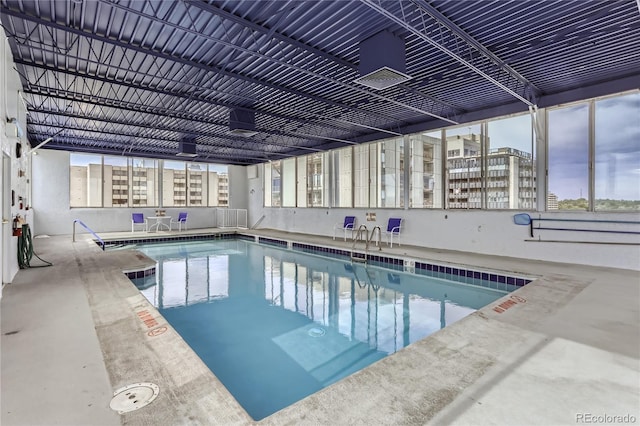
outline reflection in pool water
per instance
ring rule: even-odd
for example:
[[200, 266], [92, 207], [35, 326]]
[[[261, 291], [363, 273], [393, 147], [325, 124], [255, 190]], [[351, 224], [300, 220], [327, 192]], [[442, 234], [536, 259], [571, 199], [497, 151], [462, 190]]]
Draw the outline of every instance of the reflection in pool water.
[[504, 295], [507, 291], [467, 285], [431, 277], [297, 252], [239, 240], [225, 240], [212, 242], [174, 243], [139, 246], [139, 250], [157, 260], [156, 276], [134, 282], [255, 420], [259, 420], [339, 380], [464, 317]]

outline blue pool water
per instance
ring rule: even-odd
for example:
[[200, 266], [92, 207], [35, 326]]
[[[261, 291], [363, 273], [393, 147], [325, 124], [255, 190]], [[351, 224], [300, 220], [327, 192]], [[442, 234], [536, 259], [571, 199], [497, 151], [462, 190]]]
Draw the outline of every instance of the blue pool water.
[[138, 249], [157, 261], [155, 276], [132, 280], [145, 296], [177, 331], [255, 420], [259, 420], [459, 320], [516, 288], [504, 285], [499, 289], [454, 282], [428, 276], [330, 258], [239, 240], [142, 244]]

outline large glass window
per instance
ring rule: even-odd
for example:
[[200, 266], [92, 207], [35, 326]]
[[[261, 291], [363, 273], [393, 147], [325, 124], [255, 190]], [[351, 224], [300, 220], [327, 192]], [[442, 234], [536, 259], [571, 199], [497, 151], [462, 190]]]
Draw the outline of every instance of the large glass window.
[[179, 161], [165, 161], [163, 169], [163, 207], [180, 207], [184, 206], [193, 207], [207, 206], [212, 207], [228, 207], [229, 199], [229, 193], [228, 170], [227, 166]]
[[283, 204], [281, 202], [282, 184], [282, 176], [281, 172], [282, 166], [281, 161], [277, 160], [266, 164], [265, 171], [265, 189], [266, 205], [273, 207], [279, 207]]
[[324, 200], [326, 199], [325, 194], [325, 187], [324, 183], [325, 179], [325, 162], [324, 160], [325, 154], [321, 153], [307, 155], [306, 174], [306, 205], [309, 207], [321, 207], [325, 205]]
[[[280, 172], [280, 161], [265, 166], [265, 202], [287, 198], [283, 205], [293, 206], [296, 198], [298, 207], [320, 206], [367, 208], [403, 208], [408, 201], [410, 208], [490, 209], [535, 210], [541, 201], [536, 198], [542, 192], [537, 186], [538, 167], [547, 166], [545, 196], [548, 210], [592, 210], [621, 211], [640, 210], [640, 149], [637, 143], [640, 138], [640, 93], [627, 94], [548, 109], [545, 121], [546, 163], [536, 157], [536, 143], [543, 139], [541, 134], [535, 139], [531, 114], [521, 114], [454, 127], [338, 149], [325, 154], [317, 154], [286, 160], [284, 173]], [[410, 179], [405, 183], [405, 166]]]
[[70, 156], [70, 207], [102, 207], [102, 193], [103, 189], [102, 168], [102, 157], [97, 155], [76, 154], [72, 153]]
[[527, 114], [488, 122], [486, 182], [487, 209], [534, 209], [536, 200], [536, 186], [532, 139], [532, 129], [531, 116]]
[[207, 178], [208, 176], [206, 164], [192, 163], [187, 163], [187, 205], [196, 207], [205, 206], [207, 205]]
[[442, 169], [441, 146], [441, 131], [428, 133], [421, 133], [410, 135], [410, 186], [409, 197], [410, 207], [415, 208], [442, 208]]
[[123, 157], [118, 157], [104, 156], [103, 160], [104, 164], [104, 207], [129, 207], [129, 188], [130, 176], [128, 165], [128, 159]]
[[187, 207], [187, 180], [186, 163], [182, 161], [164, 161], [162, 179], [162, 207]]
[[380, 177], [378, 181], [380, 185], [377, 192], [378, 201], [377, 207], [391, 207], [400, 208], [404, 207], [404, 140], [402, 137], [384, 141], [376, 144], [379, 150], [380, 166], [379, 171]]
[[282, 207], [296, 207], [296, 158], [289, 158], [282, 161]]
[[[375, 190], [377, 179], [376, 175], [377, 153], [375, 148], [377, 144], [361, 144], [354, 147], [354, 207], [373, 207], [369, 204], [375, 204], [376, 197], [375, 196]], [[373, 203], [370, 203], [370, 198], [374, 199]]]
[[[208, 164], [208, 181], [202, 180], [202, 193], [204, 194], [208, 192], [208, 206], [213, 207], [229, 207], [229, 182], [228, 167], [223, 165]], [[204, 164], [199, 166], [204, 167]]]
[[595, 210], [640, 210], [640, 92], [628, 95], [595, 101]]
[[483, 184], [482, 185], [481, 160], [482, 148], [480, 124], [475, 125], [446, 129], [447, 175], [447, 203], [449, 208], [456, 209], [477, 209], [482, 208]]
[[162, 160], [143, 158], [132, 158], [75, 154], [70, 155], [70, 207], [157, 207], [161, 198], [163, 207], [200, 206], [228, 206], [229, 196], [228, 167], [223, 165], [217, 165], [201, 163], [189, 163], [181, 161], [163, 161], [162, 174], [162, 194], [160, 194], [160, 180], [159, 165]]
[[589, 205], [589, 108], [587, 103], [578, 105], [550, 110], [548, 114], [548, 182], [547, 209], [552, 210], [587, 210]]
[[302, 156], [297, 158], [297, 179], [296, 183], [297, 187], [297, 207], [308, 207], [307, 189], [308, 185], [307, 162], [308, 156]]
[[158, 175], [157, 160], [149, 159], [131, 158], [132, 165], [131, 190], [131, 203], [132, 207], [146, 207], [159, 205], [157, 199], [158, 187]]
[[353, 147], [345, 147], [347, 148], [338, 149], [332, 152], [333, 158], [333, 176], [335, 176], [334, 183], [334, 199], [333, 206], [338, 207], [353, 207]]

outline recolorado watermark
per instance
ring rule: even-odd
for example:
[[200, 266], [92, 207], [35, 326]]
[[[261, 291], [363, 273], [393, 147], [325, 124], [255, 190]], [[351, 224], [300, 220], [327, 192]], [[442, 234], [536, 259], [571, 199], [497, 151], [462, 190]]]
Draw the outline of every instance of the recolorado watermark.
[[618, 415], [607, 414], [577, 413], [576, 416], [576, 423], [585, 424], [633, 424], [637, 423], [637, 417], [630, 414]]

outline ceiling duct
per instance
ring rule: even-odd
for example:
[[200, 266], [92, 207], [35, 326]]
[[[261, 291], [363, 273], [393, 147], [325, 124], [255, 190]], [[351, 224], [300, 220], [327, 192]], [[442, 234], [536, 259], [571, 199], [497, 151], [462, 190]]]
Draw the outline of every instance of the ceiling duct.
[[179, 152], [175, 155], [183, 157], [197, 157], [195, 137], [192, 136], [188, 137], [184, 137], [179, 143]]
[[229, 124], [229, 134], [237, 136], [248, 137], [254, 136], [258, 133], [255, 129], [255, 111], [251, 111], [235, 109], [230, 111]]
[[359, 46], [360, 56], [359, 72], [361, 76], [353, 82], [378, 90], [385, 89], [407, 81], [412, 78], [406, 72], [405, 44], [403, 39], [387, 31], [383, 31], [361, 42]]

